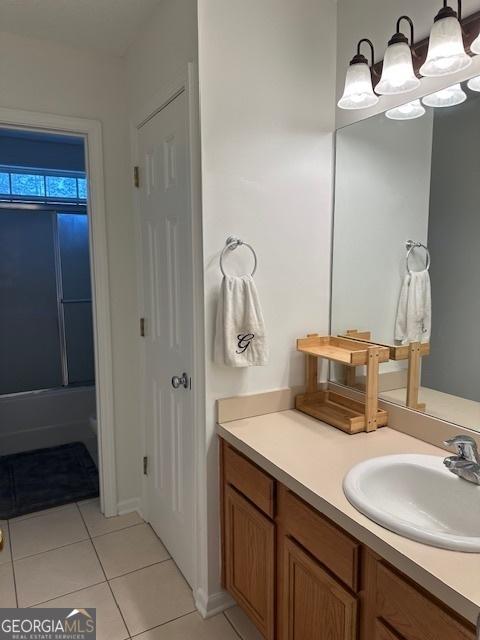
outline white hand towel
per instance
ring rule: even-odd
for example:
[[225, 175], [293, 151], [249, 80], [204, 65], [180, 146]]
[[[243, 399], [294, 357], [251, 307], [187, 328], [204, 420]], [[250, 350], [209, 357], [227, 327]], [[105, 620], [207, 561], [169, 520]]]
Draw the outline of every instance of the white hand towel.
[[232, 367], [262, 366], [268, 363], [268, 351], [263, 314], [261, 308], [257, 289], [252, 277], [248, 275], [239, 277], [229, 276], [224, 277], [221, 286], [217, 310], [215, 342], [214, 347], [214, 359], [216, 363]]
[[431, 287], [429, 273], [427, 270], [406, 274], [405, 276], [399, 299], [395, 329], [395, 339], [405, 344], [412, 342], [429, 342], [431, 333]]

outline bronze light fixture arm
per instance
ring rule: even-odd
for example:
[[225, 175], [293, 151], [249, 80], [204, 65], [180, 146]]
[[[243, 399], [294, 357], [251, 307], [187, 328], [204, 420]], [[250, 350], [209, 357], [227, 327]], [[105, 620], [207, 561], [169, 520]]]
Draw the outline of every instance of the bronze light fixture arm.
[[[461, 23], [462, 17], [462, 0], [457, 0], [458, 6], [458, 12], [457, 10], [458, 19]], [[448, 8], [448, 0], [443, 0], [443, 5], [444, 9]]]
[[410, 27], [410, 47], [413, 49], [415, 43], [414, 32], [414, 25], [413, 21], [409, 16], [405, 15], [402, 16], [397, 19], [396, 30], [396, 35], [404, 35], [402, 34], [401, 33], [401, 22], [404, 21], [408, 22], [408, 23]]
[[357, 55], [353, 58], [352, 63], [358, 62], [367, 63], [368, 65], [368, 60], [361, 52], [361, 46], [364, 42], [369, 46], [371, 54], [371, 62], [370, 66], [373, 68], [375, 59], [374, 46], [371, 40], [367, 38], [362, 38], [357, 45]]
[[441, 10], [440, 10], [435, 18], [435, 22], [441, 19], [448, 17], [457, 17], [460, 23], [462, 20], [462, 0], [457, 0], [457, 5], [458, 9], [456, 13], [448, 4], [448, 0], [443, 0], [443, 6]]

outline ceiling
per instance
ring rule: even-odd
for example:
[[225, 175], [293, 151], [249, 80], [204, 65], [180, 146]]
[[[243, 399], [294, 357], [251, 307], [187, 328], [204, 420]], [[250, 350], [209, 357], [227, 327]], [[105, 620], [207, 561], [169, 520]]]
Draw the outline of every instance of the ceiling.
[[123, 56], [143, 25], [155, 11], [162, 0], [0, 0], [0, 31], [8, 32], [25, 36], [51, 40], [72, 46], [102, 51], [117, 56]]

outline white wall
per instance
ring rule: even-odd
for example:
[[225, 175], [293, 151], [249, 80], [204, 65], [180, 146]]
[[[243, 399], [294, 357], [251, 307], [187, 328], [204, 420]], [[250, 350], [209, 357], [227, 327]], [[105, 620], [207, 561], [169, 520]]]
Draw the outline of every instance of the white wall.
[[[335, 56], [336, 6], [334, 0], [246, 0], [234, 3], [221, 0], [199, 0], [199, 56], [202, 144], [203, 209], [206, 317], [206, 341], [209, 544], [208, 588], [210, 596], [219, 590], [218, 487], [217, 443], [214, 434], [216, 398], [303, 384], [304, 360], [295, 351], [295, 339], [309, 332], [328, 330], [332, 180], [332, 132], [334, 128]], [[242, 370], [232, 370], [212, 364], [212, 349], [216, 303], [220, 283], [219, 256], [228, 235], [236, 235], [252, 244], [258, 255], [258, 270], [255, 277], [263, 305], [271, 353], [269, 366]], [[252, 265], [246, 250], [238, 250], [237, 265], [247, 269]], [[235, 263], [232, 255], [229, 266]]]
[[[343, 92], [345, 73], [349, 62], [355, 53], [358, 41], [364, 37], [370, 38], [375, 46], [377, 61], [382, 59], [388, 41], [395, 31], [397, 17], [407, 14], [414, 20], [416, 33], [415, 38], [416, 42], [428, 36], [434, 18], [443, 4], [438, 0], [347, 0], [338, 0], [337, 76], [337, 101]], [[419, 96], [432, 92], [476, 73], [480, 75], [480, 57], [477, 57], [473, 65], [464, 72], [441, 79], [423, 79], [421, 88], [405, 97], [382, 97], [376, 108], [354, 111], [343, 111], [337, 108], [337, 126], [341, 126], [408, 101]], [[463, 0], [463, 15], [466, 16], [479, 10], [478, 0]], [[456, 2], [452, 2], [451, 6], [456, 8]]]
[[139, 496], [140, 477], [139, 424], [137, 330], [136, 305], [135, 248], [132, 239], [134, 234], [130, 202], [129, 150], [125, 90], [124, 64], [121, 60], [83, 50], [74, 49], [43, 40], [39, 40], [4, 33], [0, 35], [0, 107], [34, 111], [101, 120], [103, 129], [108, 248], [112, 329], [116, 453], [118, 469], [118, 501], [124, 502]]
[[197, 0], [162, 0], [157, 11], [151, 18], [126, 55], [127, 75], [127, 84], [130, 118], [146, 107], [152, 97], [160, 91], [170, 88], [179, 75], [184, 75], [187, 62], [197, 61]]

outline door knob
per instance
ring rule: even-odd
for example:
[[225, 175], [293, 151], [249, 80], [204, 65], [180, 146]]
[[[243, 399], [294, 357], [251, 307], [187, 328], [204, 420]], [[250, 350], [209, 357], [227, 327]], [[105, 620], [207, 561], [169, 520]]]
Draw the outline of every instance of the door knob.
[[171, 382], [174, 389], [178, 389], [182, 386], [186, 389], [190, 388], [189, 387], [189, 379], [188, 374], [184, 372], [181, 377], [177, 376], [173, 376]]

